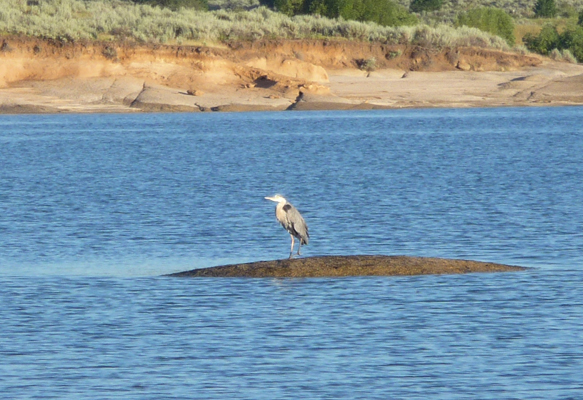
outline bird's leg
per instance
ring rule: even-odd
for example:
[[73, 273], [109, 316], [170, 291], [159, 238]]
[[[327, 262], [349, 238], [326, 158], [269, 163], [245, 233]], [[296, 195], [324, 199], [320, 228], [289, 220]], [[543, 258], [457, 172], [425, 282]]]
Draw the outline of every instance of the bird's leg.
[[297, 253], [298, 256], [301, 256], [300, 252], [301, 248], [301, 238], [299, 241], [299, 245]]
[[291, 240], [291, 244], [290, 255], [289, 257], [290, 259], [293, 258], [293, 252], [294, 246], [295, 242], [294, 244], [294, 239], [293, 235], [290, 234]]

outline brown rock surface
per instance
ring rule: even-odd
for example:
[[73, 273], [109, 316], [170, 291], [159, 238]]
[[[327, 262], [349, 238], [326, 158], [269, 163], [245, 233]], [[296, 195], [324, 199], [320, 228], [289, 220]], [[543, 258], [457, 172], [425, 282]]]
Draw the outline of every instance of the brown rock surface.
[[[10, 45], [10, 52], [0, 52], [0, 113], [184, 111], [335, 110], [426, 107], [472, 107], [583, 104], [583, 66], [552, 61], [543, 57], [476, 48], [461, 48], [430, 51], [421, 47], [340, 40], [281, 40], [217, 44], [213, 46], [192, 46], [141, 44], [126, 42], [63, 42], [22, 37], [4, 36], [2, 40]], [[358, 67], [373, 59], [376, 71], [362, 71]], [[195, 88], [196, 97], [187, 94]]]
[[433, 274], [457, 274], [481, 272], [504, 272], [526, 270], [522, 267], [505, 265], [486, 262], [433, 258], [402, 256], [376, 256], [360, 255], [358, 256], [326, 256], [256, 262], [213, 267], [181, 272], [168, 275], [174, 277], [276, 277], [280, 278], [287, 277], [294, 278], [317, 277], [372, 276], [418, 275]]
[[143, 89], [131, 104], [131, 107], [139, 108], [144, 111], [164, 112], [179, 111], [188, 111], [186, 112], [200, 111], [200, 108], [196, 106], [194, 101], [191, 96], [184, 92], [174, 91], [170, 91], [165, 87], [144, 85]]

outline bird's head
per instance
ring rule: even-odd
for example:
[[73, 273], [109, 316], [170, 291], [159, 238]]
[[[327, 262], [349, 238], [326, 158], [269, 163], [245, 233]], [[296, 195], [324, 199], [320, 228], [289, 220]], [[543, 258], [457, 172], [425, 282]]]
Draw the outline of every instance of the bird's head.
[[265, 199], [276, 202], [280, 203], [284, 202], [283, 203], [287, 202], [287, 201], [283, 196], [279, 194], [275, 194], [274, 196], [270, 197], [265, 197]]

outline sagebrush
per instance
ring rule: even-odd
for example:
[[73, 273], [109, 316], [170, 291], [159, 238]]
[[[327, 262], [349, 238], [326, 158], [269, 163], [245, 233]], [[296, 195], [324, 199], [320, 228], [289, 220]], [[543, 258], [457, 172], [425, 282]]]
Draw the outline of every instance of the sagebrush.
[[71, 0], [45, 0], [35, 5], [28, 5], [26, 0], [0, 0], [0, 33], [59, 39], [64, 41], [121, 39], [157, 43], [183, 43], [188, 41], [215, 42], [235, 40], [336, 38], [365, 41], [374, 41], [392, 44], [417, 44], [430, 47], [473, 46], [508, 49], [507, 43], [499, 37], [473, 28], [464, 27], [456, 28], [444, 25], [433, 27], [422, 25], [415, 26], [387, 27], [370, 22], [349, 21], [310, 15], [287, 16], [262, 7], [240, 12], [221, 10], [209, 12], [183, 8], [176, 11], [170, 9], [116, 0], [97, 0], [93, 1]]

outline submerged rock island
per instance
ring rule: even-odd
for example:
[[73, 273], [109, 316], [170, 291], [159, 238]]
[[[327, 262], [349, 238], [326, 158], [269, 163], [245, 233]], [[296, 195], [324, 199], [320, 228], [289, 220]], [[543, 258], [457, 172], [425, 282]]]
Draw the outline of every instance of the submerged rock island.
[[324, 256], [245, 263], [197, 269], [166, 275], [172, 277], [250, 277], [254, 278], [271, 277], [283, 278], [328, 277], [363, 276], [392, 276], [442, 274], [459, 274], [483, 272], [500, 272], [521, 271], [527, 269], [523, 267], [476, 261], [406, 256], [357, 255], [353, 256]]

